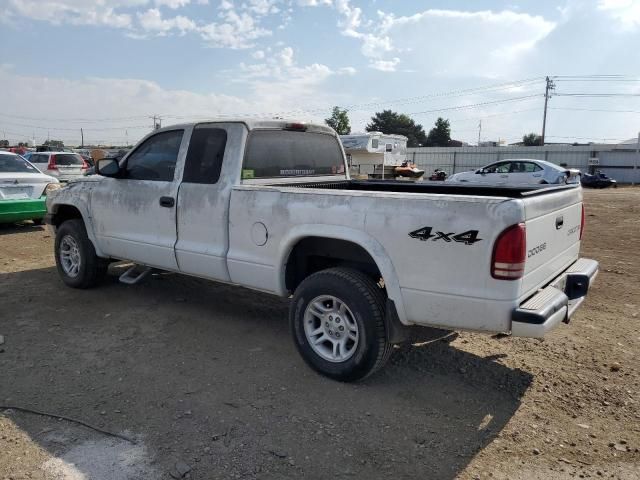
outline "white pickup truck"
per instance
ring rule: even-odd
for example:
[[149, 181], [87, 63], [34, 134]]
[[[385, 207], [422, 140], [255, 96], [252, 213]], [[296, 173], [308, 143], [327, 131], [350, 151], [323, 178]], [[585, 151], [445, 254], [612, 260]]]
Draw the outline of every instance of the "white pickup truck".
[[112, 260], [128, 260], [140, 266], [142, 273], [127, 272], [121, 279], [132, 284], [152, 268], [231, 283], [285, 297], [291, 296], [290, 323], [293, 339], [306, 362], [320, 373], [342, 381], [359, 380], [383, 366], [395, 344], [405, 341], [414, 326], [432, 326], [455, 330], [509, 332], [514, 336], [538, 337], [570, 318], [583, 300], [598, 270], [597, 261], [578, 258], [584, 218], [580, 185], [505, 187], [397, 181], [351, 181], [340, 140], [333, 130], [324, 126], [277, 121], [231, 120], [171, 126], [151, 133], [121, 160], [99, 160], [96, 175], [73, 181], [49, 197], [46, 221], [55, 231], [55, 258], [61, 279], [70, 287], [85, 288], [97, 285]]

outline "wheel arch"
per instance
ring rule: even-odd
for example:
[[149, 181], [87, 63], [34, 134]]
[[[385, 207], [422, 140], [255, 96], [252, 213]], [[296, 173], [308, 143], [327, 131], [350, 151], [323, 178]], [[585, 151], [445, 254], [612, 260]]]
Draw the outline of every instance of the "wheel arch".
[[106, 257], [100, 249], [96, 240], [88, 212], [88, 209], [83, 205], [74, 204], [60, 202], [62, 203], [55, 203], [49, 207], [49, 219], [48, 221], [56, 230], [64, 221], [76, 218], [83, 221], [89, 239], [93, 245], [97, 255], [101, 257]]
[[[289, 269], [296, 268], [296, 256], [300, 256], [300, 249], [305, 249], [310, 245], [315, 248], [324, 242], [326, 248], [347, 247], [346, 255], [335, 253], [329, 257], [339, 260], [364, 264], [370, 261], [384, 280], [388, 298], [393, 301], [399, 319], [402, 324], [407, 324], [406, 316], [398, 277], [392, 262], [385, 249], [378, 241], [365, 232], [348, 227], [324, 225], [308, 225], [298, 226], [291, 229], [281, 243], [277, 266], [277, 290], [282, 295], [288, 295], [291, 290], [302, 279]], [[317, 254], [319, 250], [311, 250], [311, 255]], [[307, 270], [307, 275], [314, 272]]]

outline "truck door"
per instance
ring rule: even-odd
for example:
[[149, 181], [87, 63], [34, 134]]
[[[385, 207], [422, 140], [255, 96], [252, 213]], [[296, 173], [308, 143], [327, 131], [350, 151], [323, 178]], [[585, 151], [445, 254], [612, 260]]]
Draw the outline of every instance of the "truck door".
[[149, 137], [126, 157], [121, 178], [103, 178], [92, 192], [91, 203], [92, 219], [97, 240], [102, 250], [114, 258], [129, 260], [142, 264], [164, 269], [177, 270], [177, 264], [174, 250], [176, 239], [176, 200], [179, 183], [178, 174], [187, 145], [183, 129], [161, 131]]
[[181, 272], [217, 280], [230, 281], [226, 260], [229, 243], [228, 227], [229, 223], [229, 202], [234, 179], [238, 178], [243, 154], [242, 147], [246, 133], [245, 127], [238, 123], [211, 123], [195, 125], [192, 133], [186, 158], [183, 179], [178, 192], [178, 208], [177, 223], [178, 237], [175, 250], [179, 268]]

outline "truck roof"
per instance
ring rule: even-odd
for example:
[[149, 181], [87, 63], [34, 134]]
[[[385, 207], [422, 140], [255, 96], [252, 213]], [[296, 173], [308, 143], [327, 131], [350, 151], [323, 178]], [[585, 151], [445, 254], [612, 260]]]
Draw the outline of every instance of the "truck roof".
[[309, 132], [335, 134], [333, 129], [325, 125], [306, 122], [298, 120], [284, 119], [270, 119], [248, 118], [213, 118], [210, 119], [167, 126], [155, 131], [173, 130], [171, 129], [184, 128], [200, 124], [221, 123], [241, 123], [245, 125], [248, 130], [259, 129], [284, 129], [293, 124], [304, 124]]

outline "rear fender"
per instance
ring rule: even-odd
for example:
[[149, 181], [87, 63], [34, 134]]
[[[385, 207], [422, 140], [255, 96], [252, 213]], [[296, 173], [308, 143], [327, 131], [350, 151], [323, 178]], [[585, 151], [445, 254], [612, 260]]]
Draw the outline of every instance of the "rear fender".
[[277, 293], [282, 296], [287, 295], [285, 279], [286, 267], [289, 257], [295, 245], [301, 240], [307, 237], [321, 237], [348, 241], [360, 246], [368, 253], [375, 262], [383, 278], [388, 298], [394, 302], [400, 322], [406, 325], [407, 321], [398, 277], [389, 256], [382, 245], [376, 240], [365, 232], [347, 227], [318, 224], [306, 224], [296, 226], [289, 230], [287, 234], [283, 239], [279, 249], [278, 256], [279, 261], [276, 265]]

